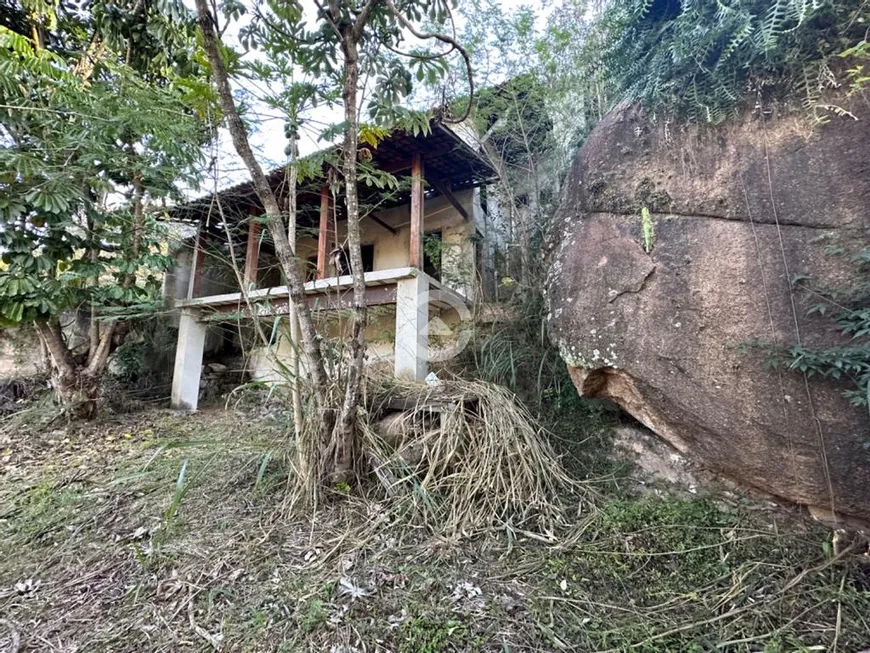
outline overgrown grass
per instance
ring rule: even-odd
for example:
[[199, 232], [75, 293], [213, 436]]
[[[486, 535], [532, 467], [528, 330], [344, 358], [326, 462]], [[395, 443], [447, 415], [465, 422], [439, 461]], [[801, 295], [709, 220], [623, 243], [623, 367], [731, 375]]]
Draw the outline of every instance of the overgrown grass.
[[617, 499], [604, 504], [585, 532], [586, 537], [566, 553], [541, 561], [549, 572], [551, 593], [535, 603], [539, 621], [550, 624], [549, 637], [555, 646], [570, 643], [579, 650], [703, 651], [722, 650], [742, 651], [829, 650], [856, 650], [867, 641], [870, 578], [866, 561], [856, 558], [833, 559], [825, 550], [825, 530], [770, 513], [758, 516], [744, 509], [720, 506], [706, 499]]
[[514, 393], [519, 401], [533, 413], [561, 455], [561, 461], [573, 477], [596, 487], [607, 487], [614, 491], [620, 486], [619, 479], [628, 474], [629, 468], [611, 455], [612, 445], [612, 427], [621, 419], [615, 407], [599, 400], [579, 397], [557, 349], [551, 344], [547, 331], [547, 308], [543, 297], [537, 293], [525, 293], [510, 308], [511, 317], [478, 330], [460, 366], [463, 375], [501, 385]]
[[501, 385], [511, 390], [533, 411], [537, 412], [547, 403], [560, 396], [564, 388], [572, 386], [564, 364], [555, 348], [551, 345], [547, 332], [547, 306], [540, 293], [522, 293], [507, 309], [510, 318], [483, 326], [474, 332], [474, 337], [460, 364], [464, 376]]
[[[84, 651], [222, 650], [227, 651], [550, 651], [554, 650], [729, 651], [859, 650], [868, 628], [870, 571], [860, 557], [832, 557], [826, 530], [752, 501], [728, 504], [693, 498], [634, 496], [611, 484], [603, 484], [596, 505], [543, 539], [533, 532], [437, 534], [405, 518], [390, 501], [354, 491], [308, 509], [288, 511], [284, 502], [289, 474], [286, 431], [272, 420], [217, 410], [188, 417], [152, 411], [45, 434], [16, 433], [4, 446], [12, 451], [0, 484], [0, 612], [22, 637], [22, 650], [45, 650], [47, 644]], [[594, 460], [608, 449], [607, 412], [567, 397], [552, 403], [559, 441], [573, 441], [574, 457], [600, 472], [611, 468]], [[0, 624], [0, 650], [10, 640]]]

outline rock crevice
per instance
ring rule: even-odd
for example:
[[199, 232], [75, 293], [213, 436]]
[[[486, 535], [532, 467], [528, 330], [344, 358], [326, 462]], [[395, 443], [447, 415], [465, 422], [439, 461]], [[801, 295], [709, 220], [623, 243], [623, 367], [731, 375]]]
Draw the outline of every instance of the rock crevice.
[[[660, 212], [650, 210], [650, 214], [653, 218], [664, 219], [682, 218], [687, 219], [706, 219], [753, 224], [757, 226], [767, 226], [794, 227], [808, 229], [829, 231], [833, 228], [828, 224], [817, 224], [800, 221], [781, 220], [777, 221], [771, 220], [758, 220], [730, 215], [721, 215], [697, 213], [683, 213], [666, 211]], [[601, 211], [589, 213], [591, 215], [618, 216], [638, 220], [640, 215], [636, 212]], [[851, 227], [856, 231], [861, 231], [862, 227]], [[844, 231], [850, 227], [843, 227]]]

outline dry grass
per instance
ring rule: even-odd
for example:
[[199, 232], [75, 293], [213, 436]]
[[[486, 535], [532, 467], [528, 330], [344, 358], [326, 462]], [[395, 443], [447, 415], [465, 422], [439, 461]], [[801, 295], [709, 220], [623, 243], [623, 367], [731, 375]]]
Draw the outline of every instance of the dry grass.
[[[185, 417], [167, 411], [148, 411], [83, 426], [31, 431], [22, 426], [0, 437], [0, 651], [11, 650], [14, 632], [21, 650], [74, 652], [279, 651], [433, 653], [443, 651], [734, 651], [861, 650], [870, 631], [870, 570], [860, 557], [836, 559], [826, 552], [827, 533], [780, 511], [756, 504], [724, 505], [694, 498], [651, 499], [608, 495], [596, 499], [596, 509], [554, 532], [556, 543], [541, 542], [530, 510], [515, 504], [522, 496], [548, 499], [550, 490], [576, 491], [575, 485], [529, 486], [511, 502], [486, 500], [492, 524], [514, 523], [507, 532], [469, 535], [434, 533], [404, 490], [390, 497], [386, 492], [326, 492], [315, 511], [287, 511], [284, 504], [290, 471], [286, 464], [287, 428], [268, 418], [218, 410]], [[478, 470], [524, 481], [524, 467], [509, 473], [511, 450], [527, 444], [523, 433], [499, 432], [511, 441]], [[478, 490], [465, 495], [475, 502], [483, 487], [456, 454], [432, 459], [452, 461], [437, 478]], [[436, 505], [439, 521], [462, 512], [469, 498], [452, 507], [450, 500]], [[537, 466], [557, 460], [538, 434], [530, 446], [541, 446]], [[485, 416], [498, 424], [501, 417], [485, 408], [460, 419]], [[374, 418], [378, 400], [370, 393], [368, 415]], [[506, 398], [495, 393], [486, 401], [499, 402]], [[425, 481], [425, 466], [416, 472]]]
[[[351, 492], [389, 505], [391, 511], [409, 523], [445, 535], [477, 533], [492, 529], [529, 533], [553, 542], [554, 533], [592, 508], [590, 485], [573, 479], [565, 470], [544, 429], [509, 389], [490, 383], [452, 378], [433, 388], [423, 383], [397, 382], [392, 376], [368, 377], [364, 400], [357, 413], [358, 449], [355, 455], [358, 484], [354, 487], [341, 482], [332, 491]], [[288, 440], [283, 459], [289, 470], [285, 507], [288, 511], [315, 510], [326, 501], [331, 489], [323, 487], [322, 479], [328, 478], [329, 448], [318, 433], [316, 419], [304, 422], [299, 440]], [[396, 438], [383, 438], [382, 422], [387, 417]], [[326, 391], [336, 402], [344, 398], [338, 383]], [[315, 410], [303, 385], [302, 397], [308, 411]]]
[[[287, 434], [265, 421], [219, 411], [188, 417], [161, 411], [52, 432], [34, 442], [14, 434], [5, 443], [9, 455], [0, 492], [0, 545], [5, 555], [0, 577], [0, 651], [11, 646], [12, 633], [21, 640], [22, 651], [176, 651], [180, 650], [323, 651], [358, 645], [361, 639], [398, 639], [406, 621], [410, 639], [441, 638], [443, 621], [466, 622], [466, 603], [480, 626], [493, 620], [479, 613], [473, 589], [483, 582], [474, 578], [497, 560], [470, 566], [462, 562], [477, 557], [466, 544], [432, 537], [422, 529], [398, 529], [385, 505], [349, 495], [324, 500], [315, 512], [287, 512], [283, 503], [288, 476], [278, 451]], [[489, 587], [512, 593], [511, 581], [492, 581]], [[423, 551], [428, 562], [419, 568], [412, 563]], [[377, 623], [367, 624], [367, 615], [379, 614]]]
[[[591, 506], [589, 488], [569, 476], [551, 446], [544, 430], [508, 389], [491, 383], [450, 379], [435, 387], [419, 384], [388, 381], [373, 382], [369, 389], [372, 407], [361, 424], [364, 436], [364, 447], [376, 476], [394, 503], [415, 520], [425, 524], [434, 531], [450, 534], [493, 528], [532, 532], [552, 540], [555, 530], [580, 517], [584, 508]], [[399, 437], [392, 443], [387, 442], [373, 421], [383, 414], [383, 406], [401, 396], [408, 406], [391, 425]], [[573, 504], [569, 514], [566, 508], [568, 500]]]

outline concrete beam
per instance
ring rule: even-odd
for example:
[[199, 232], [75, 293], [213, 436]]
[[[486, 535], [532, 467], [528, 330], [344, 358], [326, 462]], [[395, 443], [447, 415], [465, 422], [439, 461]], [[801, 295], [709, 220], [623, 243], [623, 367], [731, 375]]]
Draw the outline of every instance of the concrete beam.
[[181, 311], [171, 396], [171, 407], [175, 409], [193, 411], [197, 410], [203, 355], [207, 325], [198, 321], [198, 311], [186, 309]]
[[394, 363], [394, 372], [396, 377], [408, 380], [423, 381], [428, 373], [428, 278], [424, 274], [409, 278], [397, 282], [396, 307], [396, 317]]

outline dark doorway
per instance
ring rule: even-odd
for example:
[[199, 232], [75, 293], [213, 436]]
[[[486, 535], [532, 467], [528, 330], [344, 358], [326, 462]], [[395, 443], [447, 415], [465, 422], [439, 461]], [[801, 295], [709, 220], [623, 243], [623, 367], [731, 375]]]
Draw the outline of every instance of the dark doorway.
[[[351, 275], [350, 257], [348, 248], [337, 251], [337, 268], [336, 272], [337, 276]], [[363, 265], [363, 273], [374, 271], [374, 244], [361, 245], [361, 253]]]

